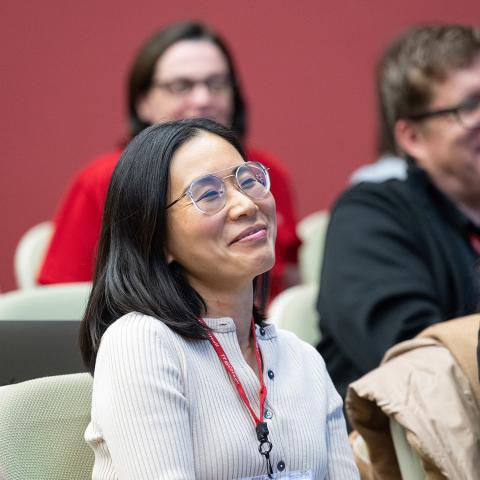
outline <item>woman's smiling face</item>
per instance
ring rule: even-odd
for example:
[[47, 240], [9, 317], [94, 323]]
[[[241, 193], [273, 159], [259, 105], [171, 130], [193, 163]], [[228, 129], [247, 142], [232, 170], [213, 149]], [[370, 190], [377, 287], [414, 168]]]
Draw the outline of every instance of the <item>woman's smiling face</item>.
[[[184, 268], [191, 285], [222, 290], [242, 287], [251, 283], [254, 277], [271, 269], [275, 261], [274, 248], [276, 233], [275, 201], [270, 191], [262, 199], [253, 199], [238, 190], [234, 184], [234, 177], [231, 176], [225, 180], [226, 190], [226, 202], [224, 208], [212, 215], [202, 214], [187, 195], [168, 209], [168, 258], [177, 262]], [[202, 132], [197, 136], [183, 144], [175, 153], [172, 159], [170, 177], [169, 203], [178, 198], [196, 178], [218, 172], [220, 178], [234, 174], [236, 169], [244, 160], [238, 151], [224, 139], [211, 133]]]

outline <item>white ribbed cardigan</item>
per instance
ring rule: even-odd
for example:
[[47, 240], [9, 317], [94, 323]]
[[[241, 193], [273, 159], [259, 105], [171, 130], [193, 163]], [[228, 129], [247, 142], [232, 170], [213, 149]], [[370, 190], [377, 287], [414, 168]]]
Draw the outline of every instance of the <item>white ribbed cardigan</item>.
[[[94, 379], [91, 420], [84, 437], [95, 452], [93, 479], [151, 480], [156, 479], [187, 479], [224, 480], [260, 475], [266, 473], [265, 460], [259, 455], [254, 422], [208, 340], [187, 340], [172, 331], [160, 321], [142, 314], [132, 313], [117, 320], [103, 335], [97, 358]], [[264, 365], [264, 377], [268, 392], [265, 407], [271, 419], [267, 420], [273, 445], [271, 456], [274, 472], [285, 465], [285, 471], [312, 469], [314, 479], [357, 479], [358, 475], [347, 440], [341, 401], [326, 372], [323, 360], [316, 350], [290, 333], [269, 326], [261, 330], [257, 325], [257, 335]], [[233, 365], [254, 410], [259, 411], [259, 380], [244, 359], [239, 346], [233, 320], [229, 318], [206, 318]]]

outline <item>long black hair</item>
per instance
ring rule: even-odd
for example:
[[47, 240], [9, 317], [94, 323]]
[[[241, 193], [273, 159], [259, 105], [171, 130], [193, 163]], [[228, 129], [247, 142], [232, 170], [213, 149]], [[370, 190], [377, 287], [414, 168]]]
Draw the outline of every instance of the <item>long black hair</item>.
[[225, 42], [220, 35], [198, 21], [185, 21], [172, 24], [157, 32], [145, 42], [136, 55], [130, 70], [128, 82], [128, 108], [131, 134], [132, 138], [149, 125], [138, 116], [137, 109], [137, 102], [147, 94], [152, 85], [153, 78], [157, 62], [169, 47], [182, 40], [207, 40], [217, 46], [225, 57], [228, 66], [233, 98], [233, 109], [231, 122], [229, 126], [243, 143], [247, 128], [247, 109], [232, 55]]
[[[174, 261], [169, 263], [165, 254], [168, 236], [166, 208], [168, 199], [170, 166], [173, 155], [184, 143], [204, 132], [215, 134], [227, 141], [245, 158], [245, 154], [239, 141], [232, 131], [213, 121], [198, 118], [165, 123], [152, 126], [142, 131], [125, 149], [112, 175], [106, 200], [99, 243], [93, 287], [81, 327], [80, 340], [83, 360], [93, 374], [97, 352], [102, 335], [109, 326], [123, 315], [133, 311], [156, 317], [181, 336], [193, 339], [206, 338], [204, 328], [198, 321], [198, 317], [206, 313], [206, 303], [189, 283], [181, 265]], [[262, 274], [254, 280], [254, 295], [257, 305], [252, 307], [255, 323], [262, 324], [268, 285], [268, 274]]]

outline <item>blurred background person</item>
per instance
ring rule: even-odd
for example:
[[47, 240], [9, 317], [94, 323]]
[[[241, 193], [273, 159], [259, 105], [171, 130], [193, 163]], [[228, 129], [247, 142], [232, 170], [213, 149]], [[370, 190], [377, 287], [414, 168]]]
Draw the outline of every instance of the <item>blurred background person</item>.
[[475, 312], [478, 305], [477, 268], [480, 250], [480, 29], [461, 25], [432, 25], [412, 28], [389, 46], [378, 66], [378, 92], [382, 124], [391, 143], [390, 152], [405, 158], [408, 164], [407, 176], [377, 182], [363, 181], [348, 189], [338, 200], [333, 209], [327, 234], [318, 305], [323, 337], [318, 347], [336, 386], [343, 396], [348, 384], [378, 365], [387, 349], [400, 341], [411, 338], [429, 325]]
[[[244, 144], [247, 131], [248, 117], [246, 104], [232, 57], [224, 41], [212, 30], [199, 22], [181, 22], [173, 24], [158, 32], [143, 45], [133, 62], [128, 80], [128, 106], [130, 126], [130, 137], [134, 136], [151, 124], [190, 117], [206, 117], [232, 128]], [[122, 147], [99, 157], [78, 173], [66, 194], [55, 218], [55, 230], [38, 277], [39, 283], [44, 284], [92, 280], [95, 251], [99, 234], [104, 203], [111, 174], [122, 152]], [[268, 168], [272, 182], [272, 192], [276, 198], [278, 223], [278, 235], [276, 247], [276, 259], [271, 278], [271, 297], [298, 281], [297, 252], [300, 243], [295, 231], [296, 219], [289, 176], [282, 164], [273, 156], [260, 150], [247, 148], [248, 160], [261, 162]]]
[[225, 479], [256, 478], [273, 473], [290, 478], [351, 480], [359, 478], [347, 439], [341, 399], [333, 386], [318, 351], [291, 333], [264, 323], [265, 291], [254, 294], [275, 261], [276, 214], [268, 172], [261, 164], [248, 162], [238, 139], [224, 126], [202, 118], [154, 125], [140, 133], [126, 148], [114, 170], [106, 201], [93, 288], [82, 326], [82, 346], [84, 359], [94, 377], [91, 421], [84, 436], [95, 452], [94, 479]]

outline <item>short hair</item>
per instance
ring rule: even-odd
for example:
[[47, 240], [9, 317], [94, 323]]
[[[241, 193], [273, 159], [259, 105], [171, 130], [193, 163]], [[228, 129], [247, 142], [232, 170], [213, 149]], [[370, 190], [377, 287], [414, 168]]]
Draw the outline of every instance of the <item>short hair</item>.
[[[215, 134], [228, 142], [246, 159], [242, 146], [232, 131], [211, 120], [196, 118], [154, 125], [144, 130], [130, 142], [124, 151], [112, 175], [106, 199], [98, 250], [92, 290], [81, 326], [80, 341], [84, 362], [93, 374], [100, 339], [108, 326], [127, 313], [134, 311], [158, 318], [175, 332], [187, 338], [205, 338], [205, 329], [198, 321], [198, 317], [206, 313], [206, 303], [190, 284], [181, 265], [174, 261], [168, 263], [166, 255], [166, 249], [168, 233], [166, 209], [170, 182], [170, 165], [175, 152], [184, 144], [204, 132]], [[257, 301], [252, 311], [255, 322], [262, 325], [268, 285], [268, 272], [254, 279], [254, 296]]]
[[182, 40], [207, 40], [217, 46], [225, 57], [228, 66], [233, 96], [233, 109], [231, 123], [228, 127], [235, 132], [239, 139], [243, 142], [247, 128], [247, 109], [232, 55], [225, 42], [220, 35], [200, 22], [192, 21], [185, 21], [172, 24], [157, 32], [145, 42], [138, 52], [130, 69], [128, 81], [128, 107], [131, 138], [150, 125], [142, 120], [138, 115], [136, 107], [139, 100], [145, 95], [151, 87], [157, 62], [169, 47]]
[[433, 83], [444, 81], [451, 70], [456, 69], [468, 68], [480, 53], [480, 28], [462, 25], [425, 25], [412, 28], [392, 42], [383, 55], [377, 67], [377, 98], [379, 113], [380, 129], [378, 141], [378, 150], [380, 154], [389, 153], [402, 153], [396, 142], [394, 132], [395, 123], [402, 118], [408, 118], [425, 110], [432, 99]]

